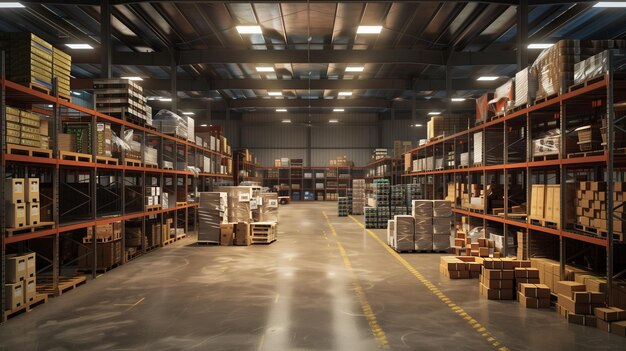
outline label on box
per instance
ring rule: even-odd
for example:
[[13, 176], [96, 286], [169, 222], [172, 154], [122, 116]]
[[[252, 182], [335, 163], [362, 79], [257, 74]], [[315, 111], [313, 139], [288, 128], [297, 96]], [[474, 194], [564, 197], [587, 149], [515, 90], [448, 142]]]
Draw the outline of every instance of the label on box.
[[271, 208], [277, 208], [278, 206], [278, 201], [274, 199], [270, 199], [269, 201], [268, 199], [268, 207]]
[[103, 132], [105, 128], [104, 125], [104, 123], [97, 123], [97, 132]]
[[250, 200], [250, 208], [253, 210], [258, 209], [258, 205], [256, 200]]
[[17, 270], [20, 271], [26, 270], [26, 261], [24, 260], [18, 260], [17, 266]]
[[257, 203], [258, 206], [262, 206], [263, 204], [263, 198], [261, 197], [259, 197], [256, 199]]
[[239, 202], [249, 202], [250, 200], [250, 194], [248, 193], [241, 193], [243, 194], [239, 194]]
[[39, 208], [37, 207], [31, 207], [30, 211], [31, 213], [31, 215], [38, 215], [39, 213]]
[[13, 192], [23, 192], [23, 185], [21, 184], [14, 184], [13, 190], [15, 191]]

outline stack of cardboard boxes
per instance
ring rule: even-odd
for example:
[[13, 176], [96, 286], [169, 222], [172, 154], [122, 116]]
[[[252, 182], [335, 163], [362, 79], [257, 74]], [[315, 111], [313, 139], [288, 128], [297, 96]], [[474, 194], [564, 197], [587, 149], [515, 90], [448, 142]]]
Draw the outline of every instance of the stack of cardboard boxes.
[[410, 141], [405, 141], [395, 140], [394, 143], [394, 156], [395, 158], [399, 158], [406, 152], [407, 152], [412, 149], [412, 142]]
[[128, 118], [132, 117], [141, 121], [149, 125], [152, 123], [152, 112], [151, 107], [147, 105], [147, 99], [143, 94], [143, 90], [141, 86], [134, 81], [126, 79], [98, 79], [94, 81], [94, 89], [95, 107], [97, 111], [115, 117], [120, 118], [124, 117]]
[[52, 91], [53, 65], [53, 49], [52, 45], [33, 34], [27, 33], [2, 33], [0, 36], [0, 49], [7, 53], [6, 77], [15, 82], [30, 87], [38, 88], [49, 93]]
[[6, 279], [4, 290], [7, 308], [11, 310], [16, 310], [21, 308], [36, 298], [36, 253], [29, 253], [20, 255], [15, 254], [7, 255], [5, 259]]
[[485, 258], [483, 261], [483, 265], [480, 280], [480, 290], [481, 294], [491, 300], [510, 300], [514, 299], [516, 289], [514, 283], [514, 272], [515, 264], [513, 260], [501, 258]]
[[[122, 225], [122, 221], [101, 225], [97, 225], [95, 229], [95, 237], [97, 242], [96, 247], [96, 270], [106, 270], [122, 262], [122, 243], [121, 239]], [[84, 245], [79, 245], [79, 255], [78, 266], [79, 270], [90, 271], [93, 267], [93, 250], [91, 246], [94, 236], [92, 227], [88, 227], [86, 236], [82, 238]]]
[[427, 136], [428, 140], [431, 140], [441, 136], [447, 136], [467, 130], [468, 126], [468, 120], [467, 116], [450, 115], [446, 116], [433, 116], [427, 123]]
[[547, 185], [541, 184], [533, 184], [531, 190], [531, 203], [529, 216], [531, 223], [539, 225], [548, 226], [558, 229], [562, 227], [561, 218], [561, 214], [565, 213], [566, 218], [573, 218], [574, 214], [574, 209], [575, 199], [574, 201], [575, 188], [575, 184], [565, 184], [565, 203], [561, 205], [560, 197], [561, 185], [557, 184], [551, 184]]
[[605, 306], [605, 294], [598, 292], [587, 292], [584, 284], [571, 281], [557, 281], [555, 291], [558, 295], [557, 306], [557, 311], [571, 323], [579, 324], [583, 325], [596, 326], [597, 322], [594, 313], [596, 308]]
[[482, 260], [473, 257], [459, 256], [444, 256], [440, 258], [440, 272], [450, 279], [470, 279], [479, 278], [482, 266]]
[[252, 239], [250, 227], [250, 224], [245, 222], [239, 222], [235, 223], [222, 223], [220, 226], [220, 245], [225, 246], [230, 246], [234, 245], [239, 246], [248, 246], [252, 244]]
[[[580, 226], [578, 229], [591, 233], [595, 233], [597, 236], [606, 237], [608, 225], [607, 210], [607, 203], [608, 195], [606, 182], [588, 181], [590, 182], [580, 182], [578, 191], [576, 193], [576, 223]], [[618, 218], [613, 215], [613, 235], [615, 240], [624, 241], [623, 228], [623, 209], [622, 205], [626, 198], [626, 183], [619, 182], [615, 182], [613, 198]]]
[[13, 178], [11, 179], [5, 179], [5, 202], [7, 226], [10, 228], [20, 228], [28, 226], [35, 226], [40, 224], [40, 206], [39, 183], [39, 179], [35, 178]]
[[6, 106], [6, 142], [9, 144], [21, 145], [45, 149], [49, 149], [48, 120], [40, 118], [40, 116], [31, 112]]
[[68, 100], [71, 100], [70, 87], [71, 63], [71, 56], [56, 48], [53, 48], [52, 57], [52, 69], [53, 77], [57, 77], [57, 92], [59, 96], [63, 97]]
[[596, 327], [601, 330], [612, 333], [619, 336], [626, 337], [626, 312], [622, 309], [614, 307], [599, 307], [594, 310], [595, 315], [596, 319]]
[[[550, 308], [550, 290], [545, 284], [520, 283], [518, 288], [519, 292], [517, 297], [520, 304], [527, 308]], [[517, 275], [517, 268], [516, 273]]]

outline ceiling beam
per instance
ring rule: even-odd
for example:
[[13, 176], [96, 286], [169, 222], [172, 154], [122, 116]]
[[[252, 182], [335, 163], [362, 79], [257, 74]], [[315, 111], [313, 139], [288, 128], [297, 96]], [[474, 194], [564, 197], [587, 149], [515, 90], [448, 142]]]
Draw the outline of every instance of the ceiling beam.
[[[53, 4], [66, 5], [94, 5], [94, 0], [23, 0], [20, 2], [27, 3]], [[529, 0], [528, 5], [561, 4], [588, 2], [598, 2], [594, 0], [577, 1], [561, 0]], [[484, 0], [480, 1], [464, 0], [458, 0], [459, 3], [472, 2], [477, 2], [493, 4], [510, 5], [518, 5], [518, 0]], [[136, 4], [146, 2], [157, 3], [170, 1], [164, 0], [110, 0], [111, 5]], [[381, 3], [398, 2], [398, 0], [343, 0], [340, 2], [349, 3], [369, 3], [374, 2]], [[183, 3], [207, 3], [220, 4], [227, 1], [213, 0], [176, 0], [176, 2]], [[338, 1], [324, 0], [289, 0], [290, 3], [335, 3]], [[402, 2], [411, 3], [417, 3], [442, 2], [439, 0], [408, 0]], [[231, 3], [250, 3], [250, 0], [230, 0]]]
[[[178, 79], [177, 84], [178, 91], [191, 91], [202, 92], [220, 90], [243, 90], [247, 89], [258, 90], [309, 90], [336, 90], [368, 90], [366, 89], [404, 91], [408, 90], [425, 91], [446, 91], [445, 80], [431, 79], [418, 79], [412, 84], [411, 80], [395, 79], [334, 80], [324, 79], [310, 81], [302, 79], [282, 80], [248, 79], [213, 80], [212, 81], [189, 79]], [[473, 79], [456, 79], [451, 82], [453, 90], [478, 90], [493, 89], [499, 86], [500, 82], [480, 82]], [[145, 79], [138, 83], [146, 90], [155, 90], [166, 91], [170, 89], [170, 79]], [[71, 90], [90, 90], [93, 86], [93, 79], [71, 79]]]
[[[334, 50], [330, 49], [318, 50], [265, 50], [223, 49], [208, 49], [206, 50], [186, 50], [180, 51], [178, 58], [179, 65], [238, 63], [261, 64], [266, 63], [308, 63], [377, 64], [411, 64], [446, 65], [447, 61], [445, 51], [437, 50], [404, 50], [400, 49], [378, 50]], [[514, 51], [493, 51], [491, 52], [454, 52], [450, 59], [449, 64], [457, 66], [486, 65], [497, 65], [516, 64], [516, 55]], [[112, 56], [113, 64], [120, 65], [159, 66], [169, 66], [170, 60], [170, 54], [165, 52], [114, 52]], [[99, 64], [99, 50], [72, 53], [72, 63], [83, 64]]]

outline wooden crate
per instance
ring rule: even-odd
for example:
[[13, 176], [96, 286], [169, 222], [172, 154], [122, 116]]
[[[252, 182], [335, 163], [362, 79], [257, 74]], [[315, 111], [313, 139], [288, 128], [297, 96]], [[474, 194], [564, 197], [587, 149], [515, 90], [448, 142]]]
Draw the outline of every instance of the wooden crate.
[[277, 240], [277, 222], [256, 222], [251, 224], [252, 244], [268, 244], [273, 242]]
[[544, 211], [545, 207], [545, 201], [546, 185], [540, 184], [533, 184], [531, 190], [531, 202], [529, 219], [534, 220], [543, 220], [545, 213]]

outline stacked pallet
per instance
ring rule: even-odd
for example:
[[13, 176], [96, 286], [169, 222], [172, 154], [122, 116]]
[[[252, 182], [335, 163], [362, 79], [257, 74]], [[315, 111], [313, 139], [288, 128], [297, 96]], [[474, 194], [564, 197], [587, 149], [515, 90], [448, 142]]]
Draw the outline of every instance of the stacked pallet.
[[29, 147], [49, 149], [48, 124], [48, 120], [40, 118], [40, 116], [31, 112], [6, 106], [6, 142], [9, 144], [21, 145]]
[[71, 61], [71, 56], [56, 48], [53, 48], [52, 55], [52, 71], [53, 77], [57, 79], [57, 94], [61, 97], [65, 98], [69, 101], [71, 100], [70, 89]]
[[514, 274], [514, 269], [515, 265], [512, 259], [486, 258], [483, 261], [483, 265], [480, 280], [480, 290], [481, 294], [491, 300], [513, 300], [515, 295]]
[[39, 182], [39, 178], [12, 178], [4, 180], [5, 202], [3, 205], [5, 209], [6, 223], [7, 227], [17, 229], [29, 226], [36, 226], [41, 224], [41, 216]]
[[27, 33], [5, 33], [0, 35], [0, 48], [7, 52], [6, 68], [6, 74], [7, 78], [19, 84], [41, 90], [46, 93], [49, 94], [52, 89], [53, 67], [53, 49], [52, 45], [33, 34]]
[[573, 218], [574, 214], [574, 184], [565, 184], [565, 202], [561, 205], [561, 185], [557, 184], [551, 184], [547, 185], [539, 184], [533, 184], [531, 190], [531, 203], [529, 217], [531, 224], [541, 225], [558, 229], [562, 228], [561, 218], [561, 214], [564, 213], [566, 218]]
[[394, 244], [393, 248], [398, 252], [413, 251], [415, 248], [415, 243], [414, 239], [415, 233], [415, 221], [413, 217], [408, 215], [396, 215], [393, 222], [394, 224], [393, 237], [392, 241]]
[[626, 337], [626, 312], [622, 309], [614, 307], [602, 307], [598, 308], [595, 308], [594, 312], [596, 319], [596, 327], [601, 330], [612, 333], [619, 336]]
[[151, 109], [147, 104], [147, 100], [143, 93], [143, 89], [134, 81], [123, 79], [99, 79], [94, 81], [94, 94], [96, 111], [118, 118], [134, 118], [145, 123], [152, 115]]
[[429, 251], [433, 250], [433, 200], [412, 200], [412, 215], [415, 220], [415, 250], [424, 251]]
[[251, 224], [251, 238], [253, 244], [268, 244], [273, 242], [277, 240], [277, 222], [255, 222]]
[[347, 217], [349, 213], [349, 202], [347, 197], [339, 197], [338, 200], [338, 216], [341, 217]]
[[[608, 232], [607, 203], [608, 195], [606, 182], [593, 182], [580, 182], [578, 191], [576, 193], [576, 229], [605, 238]], [[613, 239], [620, 241], [624, 241], [623, 216], [623, 207], [621, 206], [626, 198], [626, 183], [619, 182], [615, 182], [613, 198], [618, 218], [613, 215]]]
[[467, 116], [453, 115], [449, 115], [447, 116], [433, 116], [427, 123], [427, 136], [428, 140], [432, 140], [438, 137], [451, 135], [462, 131], [467, 130], [469, 122]]

